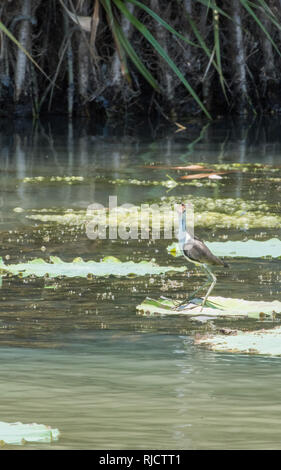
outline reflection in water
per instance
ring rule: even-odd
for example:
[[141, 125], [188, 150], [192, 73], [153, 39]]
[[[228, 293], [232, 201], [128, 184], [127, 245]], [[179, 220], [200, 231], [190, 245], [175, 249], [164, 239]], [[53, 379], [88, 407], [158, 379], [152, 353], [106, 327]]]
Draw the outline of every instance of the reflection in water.
[[[123, 129], [104, 129], [91, 128], [89, 122], [76, 122], [61, 120], [54, 118], [52, 122], [36, 123], [33, 127], [31, 122], [14, 125], [4, 122], [0, 123], [1, 165], [1, 171], [15, 172], [18, 179], [23, 178], [27, 173], [38, 174], [38, 169], [45, 170], [46, 174], [59, 173], [74, 169], [82, 171], [86, 174], [89, 166], [106, 169], [111, 167], [123, 170], [129, 162], [160, 161], [172, 164], [184, 155], [186, 160], [194, 161], [223, 162], [234, 161], [243, 163], [247, 154], [247, 162], [260, 162], [274, 164], [278, 164], [280, 148], [280, 126], [279, 119], [257, 119], [251, 122], [238, 118], [207, 125], [189, 125], [186, 132], [175, 133], [176, 127], [171, 126], [167, 131], [166, 126], [155, 131], [143, 126]], [[191, 146], [195, 141], [196, 143], [189, 155], [185, 150]], [[151, 134], [155, 135], [152, 140]]]
[[[1, 420], [44, 423], [60, 429], [62, 436], [59, 442], [43, 448], [156, 449], [246, 448], [280, 448], [280, 393], [281, 361], [277, 359], [217, 354], [194, 346], [192, 340], [195, 332], [207, 332], [221, 322], [200, 323], [181, 317], [139, 317], [134, 308], [147, 296], [182, 296], [198, 287], [202, 277], [193, 270], [188, 278], [183, 274], [136, 278], [63, 279], [4, 277], [1, 289], [0, 340]], [[264, 201], [270, 207], [279, 207], [279, 182], [272, 183], [269, 193], [266, 169], [259, 175], [261, 183], [252, 182], [253, 174], [240, 172], [230, 174], [226, 184], [218, 182], [215, 186], [180, 186], [169, 192], [162, 186], [111, 185], [109, 179], [165, 180], [167, 170], [155, 170], [144, 166], [154, 164], [177, 166], [192, 163], [260, 163], [280, 166], [281, 143], [279, 119], [247, 121], [239, 119], [210, 124], [189, 123], [186, 132], [175, 133], [175, 127], [134, 125], [125, 129], [111, 128], [94, 129], [85, 121], [66, 122], [58, 119], [42, 123], [16, 122], [7, 129], [7, 123], [0, 123], [0, 222], [1, 254], [6, 262], [16, 263], [40, 257], [48, 260], [51, 255], [69, 261], [77, 256], [97, 260], [107, 255], [117, 256], [122, 260], [155, 259], [161, 266], [172, 262], [179, 267], [182, 258], [170, 259], [166, 250], [167, 241], [131, 241], [89, 240], [84, 232], [76, 228], [36, 223], [26, 217], [26, 211], [54, 208], [59, 210], [84, 209], [95, 201], [107, 205], [109, 195], [117, 195], [119, 204], [126, 202], [138, 204], [172, 195], [181, 197], [236, 198]], [[280, 297], [280, 260], [257, 259], [233, 259], [228, 273], [220, 273], [221, 279], [216, 288], [216, 295], [271, 300]], [[215, 227], [197, 234], [204, 239], [235, 239], [280, 237], [280, 229], [261, 227], [254, 230], [219, 230]], [[25, 184], [22, 178], [35, 176], [83, 176], [84, 180], [75, 184]], [[257, 328], [256, 320], [243, 320], [243, 328]], [[266, 321], [258, 326], [268, 327], [279, 322]], [[228, 320], [227, 326], [235, 328], [242, 324]]]

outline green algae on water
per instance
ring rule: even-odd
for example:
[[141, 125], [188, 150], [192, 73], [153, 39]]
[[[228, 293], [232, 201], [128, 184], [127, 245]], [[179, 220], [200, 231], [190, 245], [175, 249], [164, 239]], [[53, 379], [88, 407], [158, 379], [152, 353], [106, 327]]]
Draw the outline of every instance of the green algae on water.
[[[212, 168], [215, 170], [230, 171], [243, 172], [241, 173], [252, 172], [254, 173], [259, 172], [271, 172], [275, 173], [281, 171], [281, 168], [275, 167], [269, 164], [257, 163], [245, 163], [234, 162], [230, 163], [224, 163], [208, 164], [208, 168]], [[202, 165], [203, 169], [206, 164], [204, 163], [198, 163], [198, 165]]]
[[[150, 227], [154, 224], [167, 229], [175, 226], [175, 230], [177, 230], [178, 219], [175, 215], [173, 210], [175, 204], [182, 202], [182, 198], [170, 197], [164, 197], [149, 204], [129, 208], [120, 206], [110, 211], [110, 217], [107, 209], [92, 210], [90, 205], [87, 211], [70, 209], [63, 211], [59, 210], [55, 211], [41, 210], [30, 211], [25, 214], [27, 218], [37, 221], [79, 226], [87, 227], [89, 223], [99, 225], [106, 227], [116, 223], [119, 225], [139, 227], [142, 218], [147, 218]], [[195, 227], [212, 228], [232, 228], [240, 230], [246, 230], [254, 228], [281, 228], [281, 216], [276, 207], [271, 207], [263, 201], [248, 201], [238, 198], [229, 198], [217, 199], [202, 197], [193, 197], [188, 195], [183, 199], [193, 204], [194, 210], [194, 221]]]
[[85, 177], [81, 176], [37, 176], [35, 177], [26, 177], [21, 180], [24, 183], [30, 183], [34, 184], [41, 183], [55, 183], [60, 182], [69, 184], [83, 182]]
[[200, 181], [196, 179], [189, 181], [181, 182], [183, 181], [177, 181], [172, 179], [162, 180], [147, 180], [129, 179], [125, 179], [105, 180], [106, 183], [116, 185], [124, 185], [147, 186], [162, 186], [168, 189], [172, 189], [179, 186], [181, 187], [185, 186], [206, 187], [217, 187], [218, 180], [214, 181], [207, 178]]

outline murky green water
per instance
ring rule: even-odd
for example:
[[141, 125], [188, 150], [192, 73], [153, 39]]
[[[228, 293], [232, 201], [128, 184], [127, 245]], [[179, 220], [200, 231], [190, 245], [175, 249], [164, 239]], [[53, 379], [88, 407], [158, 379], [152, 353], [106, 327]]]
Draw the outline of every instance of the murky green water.
[[[144, 317], [136, 315], [135, 306], [147, 296], [166, 296], [180, 298], [203, 283], [204, 275], [189, 265], [190, 276], [180, 273], [132, 278], [63, 278], [59, 279], [4, 277], [0, 294], [0, 376], [1, 388], [0, 421], [47, 424], [60, 429], [61, 439], [51, 445], [27, 445], [26, 448], [134, 449], [281, 448], [281, 407], [280, 403], [281, 359], [275, 358], [215, 353], [193, 345], [194, 333], [208, 331], [217, 326], [255, 328], [277, 325], [280, 320], [259, 322], [255, 320], [200, 322], [180, 317]], [[123, 261], [155, 260], [162, 265], [183, 265], [185, 260], [169, 256], [165, 248], [171, 241], [131, 240], [90, 240], [82, 228], [29, 219], [29, 215], [41, 213], [42, 209], [63, 213], [68, 209], [81, 210], [96, 201], [107, 206], [109, 195], [118, 195], [118, 204], [129, 203], [159, 202], [162, 197], [207, 197], [213, 200], [232, 198], [266, 203], [272, 215], [280, 216], [281, 148], [280, 121], [274, 119], [247, 123], [237, 121], [221, 122], [207, 126], [191, 124], [185, 133], [175, 133], [173, 128], [139, 126], [122, 129], [93, 129], [85, 122], [70, 124], [62, 120], [42, 123], [35, 127], [30, 123], [12, 125], [0, 124], [0, 220], [1, 254], [6, 263], [17, 263], [40, 257], [47, 261], [52, 254], [70, 262], [75, 256], [98, 261], [106, 255], [115, 255]], [[280, 300], [280, 259], [260, 259], [258, 254], [256, 259], [232, 258], [230, 270], [220, 270], [214, 294], [256, 300]], [[234, 162], [268, 165], [230, 173], [215, 181], [198, 180], [196, 185], [177, 186], [172, 190], [157, 184], [136, 184], [132, 181], [167, 181], [167, 174], [178, 180], [183, 173], [167, 168], [156, 170], [148, 165], [181, 166], [192, 164], [229, 164]], [[207, 241], [281, 238], [279, 226], [228, 228], [196, 228], [196, 234]], [[80, 176], [83, 180], [74, 182], [50, 182], [50, 176]], [[24, 179], [45, 176], [43, 181], [35, 184]]]

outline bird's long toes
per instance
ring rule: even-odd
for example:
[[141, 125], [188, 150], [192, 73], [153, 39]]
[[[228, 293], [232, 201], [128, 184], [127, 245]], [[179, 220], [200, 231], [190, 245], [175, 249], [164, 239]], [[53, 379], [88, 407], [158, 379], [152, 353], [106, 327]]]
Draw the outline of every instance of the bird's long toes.
[[182, 304], [180, 305], [175, 308], [176, 311], [180, 311], [185, 309], [187, 306], [187, 304]]
[[181, 305], [173, 309], [176, 311], [180, 311], [184, 310], [188, 308], [188, 310], [191, 310], [198, 307], [198, 305], [196, 304], [192, 305], [190, 302], [189, 300], [188, 302]]
[[189, 301], [187, 298], [186, 300], [182, 301], [173, 301], [174, 306], [173, 309], [173, 310], [177, 310], [182, 308], [186, 306]]
[[186, 309], [187, 304], [183, 303], [179, 303], [181, 304], [175, 305], [176, 306], [172, 308], [172, 310], [179, 311], [184, 309], [185, 307]]

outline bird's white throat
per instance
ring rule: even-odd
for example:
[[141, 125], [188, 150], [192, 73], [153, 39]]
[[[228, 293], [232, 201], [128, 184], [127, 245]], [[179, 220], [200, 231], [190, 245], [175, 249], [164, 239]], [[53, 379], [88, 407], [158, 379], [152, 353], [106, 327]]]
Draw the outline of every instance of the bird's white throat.
[[186, 231], [185, 234], [185, 239], [184, 243], [187, 243], [193, 239], [194, 238], [190, 235], [191, 234]]

